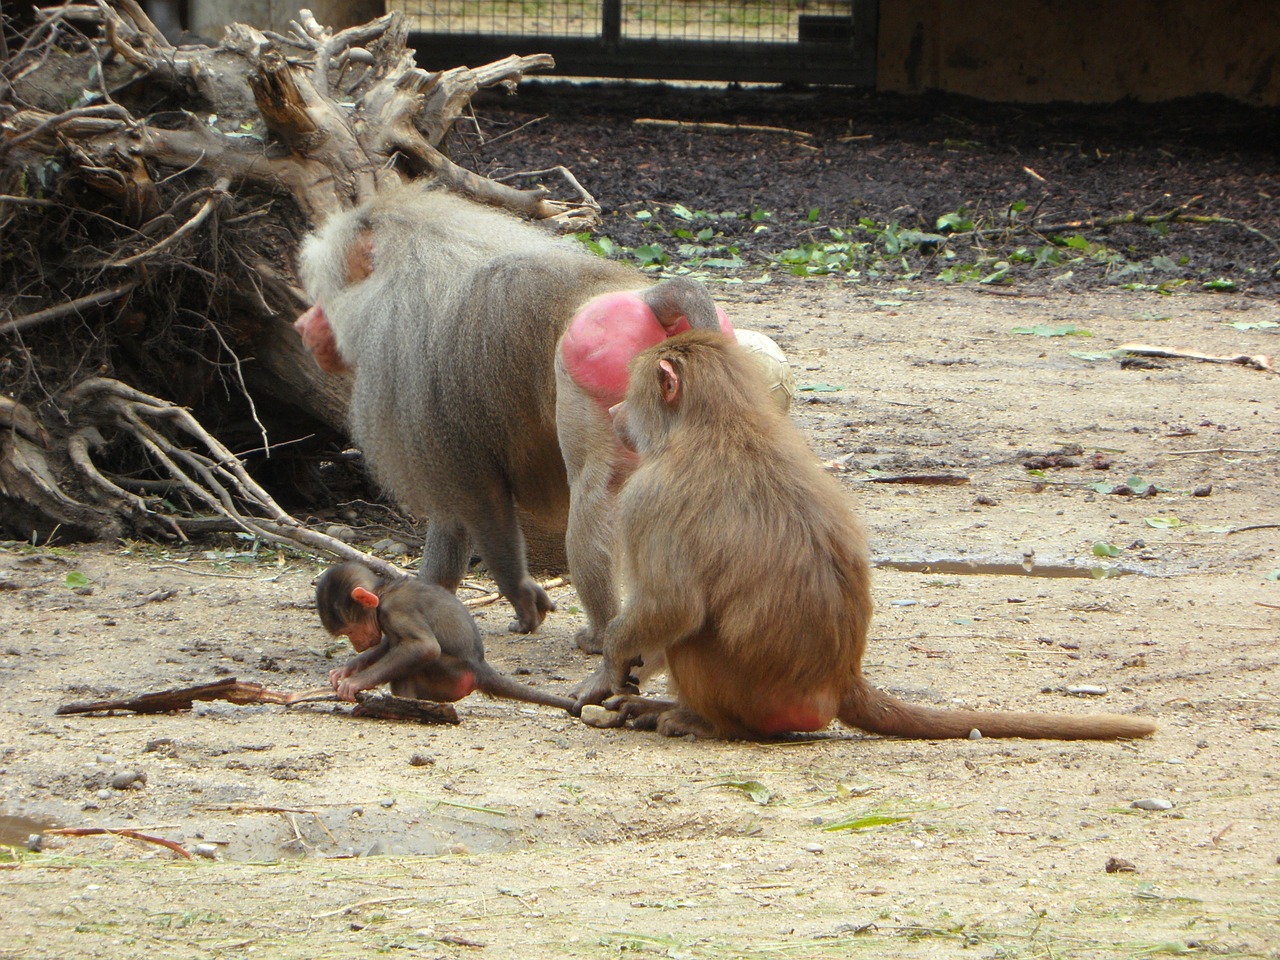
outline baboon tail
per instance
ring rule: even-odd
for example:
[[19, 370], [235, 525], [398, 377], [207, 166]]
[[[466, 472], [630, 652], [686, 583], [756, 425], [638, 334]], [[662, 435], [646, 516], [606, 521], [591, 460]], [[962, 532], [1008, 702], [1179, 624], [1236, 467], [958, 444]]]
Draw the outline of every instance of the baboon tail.
[[843, 723], [877, 734], [917, 739], [970, 738], [976, 729], [982, 737], [1066, 740], [1107, 740], [1145, 737], [1153, 733], [1157, 726], [1145, 719], [1109, 714], [1077, 715], [1073, 714], [962, 710], [943, 710], [905, 703], [871, 686], [864, 685], [843, 702], [838, 717]]

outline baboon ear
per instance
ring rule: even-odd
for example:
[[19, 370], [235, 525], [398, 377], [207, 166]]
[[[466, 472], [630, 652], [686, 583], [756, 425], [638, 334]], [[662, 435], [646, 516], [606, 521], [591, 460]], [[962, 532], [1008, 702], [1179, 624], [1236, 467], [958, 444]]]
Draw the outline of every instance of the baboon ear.
[[658, 363], [658, 376], [661, 393], [664, 401], [669, 405], [674, 404], [679, 398], [681, 390], [681, 384], [679, 375], [671, 362], [664, 359]]
[[379, 599], [377, 595], [367, 589], [360, 587], [355, 587], [352, 591], [352, 599], [359, 605], [367, 609], [371, 609], [376, 608], [379, 604]]

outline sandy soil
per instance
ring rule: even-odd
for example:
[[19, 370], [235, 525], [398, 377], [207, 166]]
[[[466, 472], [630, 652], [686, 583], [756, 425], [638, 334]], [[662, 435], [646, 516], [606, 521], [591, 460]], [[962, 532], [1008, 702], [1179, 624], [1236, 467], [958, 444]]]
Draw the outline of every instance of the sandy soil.
[[[547, 958], [641, 955], [695, 957], [1016, 957], [1280, 956], [1280, 671], [1280, 532], [1248, 525], [1280, 523], [1280, 377], [1239, 366], [1168, 360], [1146, 370], [1075, 356], [1138, 340], [1223, 354], [1276, 352], [1276, 330], [1232, 327], [1280, 319], [1275, 303], [1233, 295], [1082, 294], [1014, 297], [926, 283], [872, 292], [821, 283], [723, 294], [737, 325], [770, 332], [789, 353], [803, 388], [792, 411], [822, 459], [838, 462], [880, 558], [935, 563], [926, 573], [880, 567], [868, 675], [897, 695], [927, 704], [1144, 714], [1161, 725], [1154, 739], [1134, 743], [898, 742], [841, 730], [782, 744], [683, 742], [626, 730], [600, 731], [549, 710], [474, 697], [460, 704], [461, 725], [446, 728], [348, 718], [328, 704], [295, 709], [214, 704], [176, 715], [54, 716], [58, 704], [236, 677], [291, 691], [316, 686], [343, 651], [324, 636], [309, 604], [316, 563], [231, 541], [173, 550], [137, 543], [56, 549], [0, 548], [1, 831], [14, 850], [0, 858], [0, 956], [26, 958], [464, 956]], [[537, 637], [508, 636], [504, 604], [478, 611], [492, 662], [539, 685], [567, 690], [592, 664], [571, 645], [579, 619], [571, 586], [554, 591], [560, 608]], [[67, 827], [131, 828], [214, 854], [189, 860], [161, 846], [113, 836], [45, 836], [39, 853], [22, 846], [35, 821]], [[966, 474], [961, 487], [867, 483], [868, 470]], [[1078, 444], [1077, 465], [1029, 472], [1024, 460]], [[1145, 500], [1093, 490], [1137, 475], [1159, 487]], [[1075, 324], [1093, 337], [1044, 337], [1010, 332], [1036, 323]], [[982, 574], [986, 563], [1019, 566], [1030, 550], [1041, 576]], [[1096, 542], [1120, 548], [1114, 559], [1094, 556]], [[1134, 809], [1144, 798], [1168, 802], [1168, 810]], [[977, 572], [955, 572], [949, 561], [975, 561]], [[1127, 574], [1092, 578], [1093, 566]]]

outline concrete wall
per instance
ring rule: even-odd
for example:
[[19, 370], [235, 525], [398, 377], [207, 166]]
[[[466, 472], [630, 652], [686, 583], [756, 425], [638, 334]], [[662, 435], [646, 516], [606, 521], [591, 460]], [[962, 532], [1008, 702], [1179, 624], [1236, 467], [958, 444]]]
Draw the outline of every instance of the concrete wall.
[[1280, 3], [1275, 0], [881, 0], [879, 14], [878, 89], [912, 94], [935, 90], [990, 100], [1024, 102], [1110, 102], [1126, 98], [1152, 102], [1211, 92], [1253, 105], [1280, 106]]

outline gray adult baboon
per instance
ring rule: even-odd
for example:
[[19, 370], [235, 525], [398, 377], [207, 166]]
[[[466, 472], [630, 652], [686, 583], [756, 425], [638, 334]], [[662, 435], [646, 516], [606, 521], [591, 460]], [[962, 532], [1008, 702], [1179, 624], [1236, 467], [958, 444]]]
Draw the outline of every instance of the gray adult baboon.
[[[299, 273], [314, 304], [294, 324], [324, 370], [355, 369], [350, 421], [353, 435], [378, 481], [409, 509], [430, 519], [419, 577], [456, 591], [475, 547], [516, 612], [513, 631], [533, 632], [555, 604], [528, 574], [524, 538], [516, 515], [516, 505], [554, 526], [570, 523], [570, 490], [556, 428], [557, 403], [574, 422], [607, 422], [607, 412], [587, 397], [557, 399], [555, 361], [558, 342], [573, 317], [597, 297], [623, 293], [624, 312], [641, 308], [666, 330], [718, 327], [717, 311], [703, 287], [686, 279], [654, 284], [634, 269], [596, 257], [574, 243], [507, 214], [447, 192], [412, 184], [383, 192], [361, 206], [332, 217], [302, 245]], [[572, 546], [586, 539], [569, 532], [570, 573], [591, 579]], [[569, 455], [607, 461], [613, 449], [606, 455], [575, 445]]]

